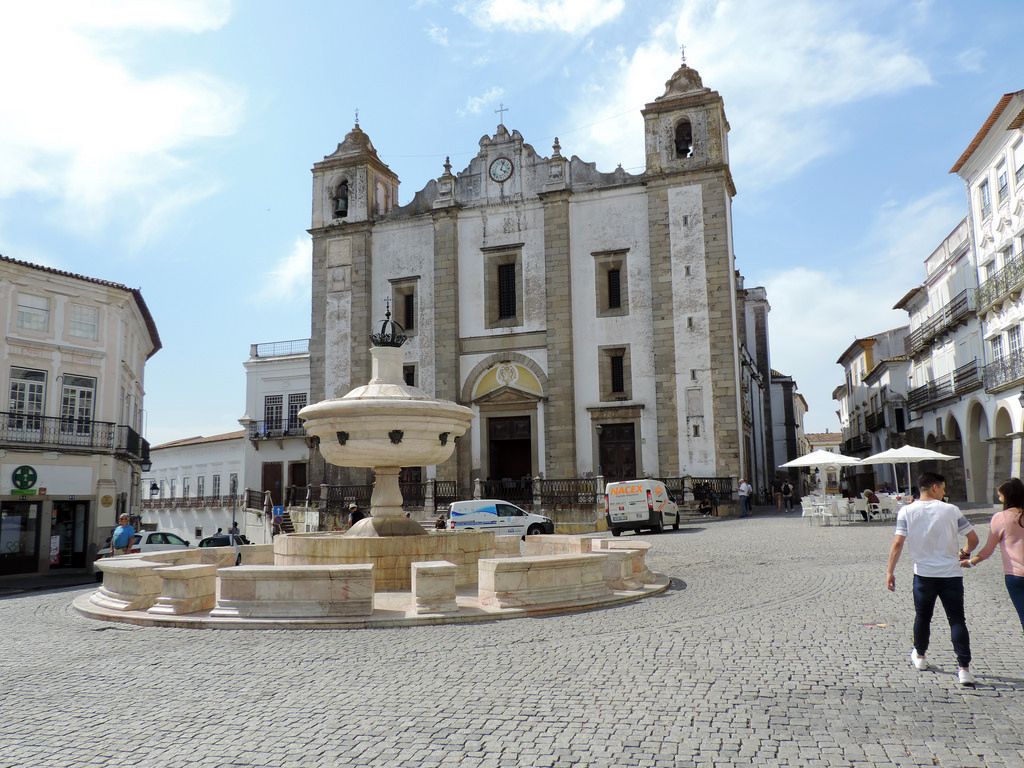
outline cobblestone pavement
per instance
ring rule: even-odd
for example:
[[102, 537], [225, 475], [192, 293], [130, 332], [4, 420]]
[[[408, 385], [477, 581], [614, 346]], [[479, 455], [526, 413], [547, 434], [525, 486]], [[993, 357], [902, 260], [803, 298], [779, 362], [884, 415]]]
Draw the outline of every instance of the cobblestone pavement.
[[473, 766], [477, 768], [591, 766], [1024, 766], [1024, 640], [1003, 586], [998, 558], [967, 574], [968, 612], [979, 684], [976, 690], [958, 688], [949, 636], [939, 611], [929, 656], [938, 669], [919, 673], [908, 663], [912, 613], [910, 563], [900, 563], [895, 596], [884, 589], [884, 565], [892, 530], [888, 524], [814, 528], [791, 516], [697, 523], [686, 530], [642, 537], [655, 543], [649, 563], [675, 579], [668, 593], [633, 604], [578, 615], [466, 625], [346, 631], [196, 631], [103, 624], [78, 617], [69, 606], [78, 589], [0, 599], [0, 766]]

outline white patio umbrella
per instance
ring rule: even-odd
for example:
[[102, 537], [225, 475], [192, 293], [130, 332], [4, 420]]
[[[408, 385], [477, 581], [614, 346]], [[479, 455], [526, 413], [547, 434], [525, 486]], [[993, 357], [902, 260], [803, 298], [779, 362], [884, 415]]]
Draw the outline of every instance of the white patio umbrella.
[[782, 468], [824, 468], [833, 467], [853, 466], [862, 463], [859, 459], [821, 449], [819, 449], [778, 466]]
[[862, 464], [883, 464], [888, 463], [893, 465], [894, 479], [896, 475], [895, 464], [900, 463], [906, 463], [908, 483], [910, 483], [910, 464], [929, 460], [944, 461], [955, 459], [960, 457], [940, 453], [929, 449], [908, 445], [900, 448], [889, 449], [860, 460]]

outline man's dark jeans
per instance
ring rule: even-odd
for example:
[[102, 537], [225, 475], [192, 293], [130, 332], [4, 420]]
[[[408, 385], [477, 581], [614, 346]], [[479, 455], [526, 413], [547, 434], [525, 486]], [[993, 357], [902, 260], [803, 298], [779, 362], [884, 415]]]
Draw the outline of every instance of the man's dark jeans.
[[964, 613], [964, 590], [962, 577], [927, 577], [914, 575], [913, 592], [915, 608], [914, 637], [914, 645], [919, 655], [924, 655], [928, 650], [930, 638], [930, 626], [935, 605], [937, 599], [941, 601], [950, 626], [952, 642], [959, 666], [968, 667], [971, 661], [970, 640]]

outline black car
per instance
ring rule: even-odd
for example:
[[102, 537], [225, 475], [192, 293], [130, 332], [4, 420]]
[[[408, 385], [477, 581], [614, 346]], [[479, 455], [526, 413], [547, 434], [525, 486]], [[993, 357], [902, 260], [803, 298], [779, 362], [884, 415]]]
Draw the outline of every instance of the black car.
[[[207, 537], [199, 541], [197, 546], [202, 548], [213, 547], [225, 547], [232, 546], [232, 542], [229, 534], [222, 533]], [[249, 545], [251, 543], [243, 534], [234, 534], [239, 545]]]

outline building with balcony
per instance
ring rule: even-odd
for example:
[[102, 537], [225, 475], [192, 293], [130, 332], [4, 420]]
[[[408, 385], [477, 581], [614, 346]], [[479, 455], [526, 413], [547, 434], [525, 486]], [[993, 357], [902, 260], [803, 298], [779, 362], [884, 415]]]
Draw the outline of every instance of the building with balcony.
[[0, 256], [0, 391], [8, 394], [0, 417], [0, 573], [42, 573], [54, 568], [86, 568], [114, 529], [120, 511], [138, 515], [141, 504], [139, 480], [143, 464], [149, 462], [149, 444], [141, 437], [145, 362], [162, 347], [156, 326], [140, 291], [112, 282], [66, 272]]
[[[837, 412], [842, 426], [842, 454], [862, 458], [886, 448], [902, 445], [906, 428], [906, 377], [911, 364], [906, 353], [909, 326], [903, 326], [868, 337], [855, 339], [836, 361], [844, 370], [845, 382], [832, 392], [839, 405]], [[897, 483], [890, 470], [883, 466], [877, 470], [869, 465], [847, 469], [848, 491], [856, 492], [869, 487], [874, 488], [884, 482]]]
[[772, 369], [771, 374], [771, 416], [773, 424], [772, 433], [774, 444], [773, 460], [774, 466], [773, 478], [779, 479], [784, 476], [795, 485], [799, 475], [799, 470], [795, 468], [780, 470], [778, 466], [808, 453], [812, 450], [804, 432], [804, 417], [808, 410], [807, 402], [797, 390], [797, 382], [790, 376]]
[[[958, 426], [966, 439], [962, 441], [968, 499], [975, 501], [992, 501], [995, 488], [1006, 478], [1021, 474], [1024, 453], [1020, 436], [1024, 427], [1024, 409], [1020, 403], [1024, 386], [1024, 186], [1024, 90], [1004, 94], [950, 171], [963, 179], [967, 196], [968, 222], [978, 284], [975, 299], [985, 363], [977, 375], [984, 389], [970, 396]], [[944, 432], [947, 441], [953, 436]]]

